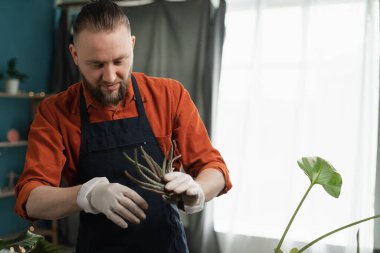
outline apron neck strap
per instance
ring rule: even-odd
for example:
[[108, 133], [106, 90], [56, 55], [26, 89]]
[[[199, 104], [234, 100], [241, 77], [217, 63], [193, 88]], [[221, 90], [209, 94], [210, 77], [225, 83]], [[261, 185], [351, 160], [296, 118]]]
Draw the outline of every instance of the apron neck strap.
[[135, 96], [137, 109], [140, 118], [141, 117], [146, 117], [145, 112], [142, 101], [141, 95], [139, 89], [137, 85], [137, 82], [134, 76], [135, 75], [131, 75], [132, 83]]

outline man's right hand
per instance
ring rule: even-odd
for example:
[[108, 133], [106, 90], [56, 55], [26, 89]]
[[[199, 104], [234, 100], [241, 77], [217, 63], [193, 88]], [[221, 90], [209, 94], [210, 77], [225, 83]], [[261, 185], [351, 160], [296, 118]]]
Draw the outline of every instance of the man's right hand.
[[[98, 182], [89, 192], [85, 193], [91, 207], [91, 208], [106, 215], [106, 217], [122, 228], [127, 228], [128, 226], [127, 221], [136, 224], [140, 223], [140, 220], [147, 218], [144, 212], [148, 207], [148, 204], [141, 196], [131, 189], [118, 183]], [[79, 207], [80, 205], [78, 201]]]

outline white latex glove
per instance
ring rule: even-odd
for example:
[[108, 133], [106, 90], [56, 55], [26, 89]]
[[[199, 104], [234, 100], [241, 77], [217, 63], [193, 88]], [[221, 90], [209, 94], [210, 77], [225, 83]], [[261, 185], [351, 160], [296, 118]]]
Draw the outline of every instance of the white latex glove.
[[191, 176], [185, 173], [179, 172], [172, 172], [167, 174], [166, 174], [164, 178], [166, 182], [165, 189], [169, 192], [173, 192], [178, 195], [180, 195], [184, 203], [184, 211], [189, 214], [199, 212], [203, 210], [205, 201], [205, 196], [203, 191], [200, 185], [196, 182], [195, 182]]
[[144, 212], [148, 207], [147, 202], [133, 190], [123, 185], [116, 183], [109, 183], [106, 178], [95, 178], [82, 185], [77, 198], [77, 203], [85, 212], [96, 213], [102, 212], [109, 219], [122, 228], [127, 228], [128, 226], [126, 220], [135, 224], [140, 223], [140, 220], [147, 218]]

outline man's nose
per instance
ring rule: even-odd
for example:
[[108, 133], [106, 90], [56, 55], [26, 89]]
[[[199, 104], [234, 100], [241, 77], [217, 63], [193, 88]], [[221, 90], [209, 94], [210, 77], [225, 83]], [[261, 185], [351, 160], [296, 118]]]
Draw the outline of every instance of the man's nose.
[[116, 79], [116, 71], [114, 67], [110, 64], [109, 65], [105, 65], [103, 68], [103, 81], [109, 83], [113, 83]]

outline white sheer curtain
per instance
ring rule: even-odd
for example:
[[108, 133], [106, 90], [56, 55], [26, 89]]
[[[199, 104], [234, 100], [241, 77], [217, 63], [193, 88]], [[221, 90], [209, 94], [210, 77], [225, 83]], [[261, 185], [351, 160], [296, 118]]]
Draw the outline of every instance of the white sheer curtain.
[[[224, 235], [232, 235], [221, 240], [223, 252], [272, 252], [295, 208], [309, 185], [309, 180], [298, 167], [296, 160], [304, 156], [320, 156], [328, 160], [343, 177], [342, 195], [337, 199], [332, 198], [318, 185], [310, 193], [288, 233], [287, 240], [302, 245], [333, 229], [374, 214], [374, 197], [379, 90], [378, 75], [378, 43], [379, 9], [378, 0], [321, 0], [317, 1], [275, 0], [234, 0], [227, 2], [226, 31], [218, 105], [213, 139], [229, 166], [233, 185], [232, 192], [215, 200], [214, 216], [215, 230]], [[355, 252], [357, 227], [334, 235], [321, 241], [308, 252]], [[360, 225], [361, 253], [373, 253], [373, 221]], [[237, 235], [243, 235], [246, 240], [252, 238], [265, 238], [248, 246], [235, 240]], [[289, 252], [292, 245], [287, 243], [285, 252]]]

